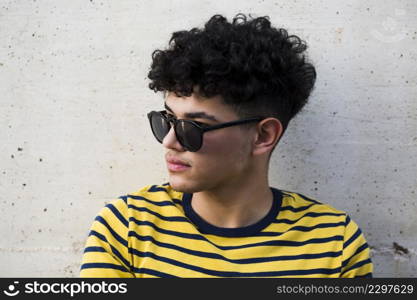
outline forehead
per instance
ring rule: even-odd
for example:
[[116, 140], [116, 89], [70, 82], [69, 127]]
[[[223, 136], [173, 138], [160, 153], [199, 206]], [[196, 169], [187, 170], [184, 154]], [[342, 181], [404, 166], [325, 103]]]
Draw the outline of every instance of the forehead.
[[208, 98], [203, 97], [196, 94], [195, 93], [188, 97], [179, 97], [173, 93], [167, 93], [165, 100], [165, 105], [168, 106], [177, 117], [181, 117], [187, 114], [201, 112], [211, 115], [215, 116], [219, 121], [224, 121], [236, 119], [237, 115], [230, 106], [224, 103], [223, 99], [219, 96]]

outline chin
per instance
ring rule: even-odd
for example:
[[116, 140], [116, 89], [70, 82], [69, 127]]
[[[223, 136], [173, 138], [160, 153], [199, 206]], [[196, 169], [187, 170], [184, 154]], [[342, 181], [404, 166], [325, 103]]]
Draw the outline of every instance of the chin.
[[169, 181], [170, 186], [176, 191], [186, 193], [195, 193], [200, 191], [204, 189], [198, 184], [194, 183], [190, 180], [179, 178], [175, 176], [170, 176]]

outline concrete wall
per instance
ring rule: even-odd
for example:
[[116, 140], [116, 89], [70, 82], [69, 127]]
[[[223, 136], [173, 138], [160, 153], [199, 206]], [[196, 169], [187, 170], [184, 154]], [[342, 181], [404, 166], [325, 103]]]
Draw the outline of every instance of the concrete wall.
[[235, 1], [132, 1], [81, 0], [63, 1], [2, 1], [0, 5], [0, 237], [0, 276], [61, 276], [68, 277], [77, 276], [84, 243], [93, 219], [105, 202], [149, 184], [164, 183], [166, 179], [162, 148], [154, 139], [148, 127], [146, 114], [149, 110], [161, 108], [162, 97], [148, 90], [146, 76], [149, 67], [151, 52], [158, 47], [164, 47], [172, 31], [202, 25], [212, 14], [221, 13], [231, 18], [237, 12], [251, 13], [256, 16], [271, 15], [271, 21], [308, 41], [310, 56], [317, 66], [318, 78], [316, 88], [307, 107], [293, 122], [273, 157], [270, 174], [272, 186], [302, 193], [347, 211], [363, 230], [371, 247], [375, 266], [375, 276], [415, 277], [417, 267], [417, 178], [417, 4], [414, 0], [391, 1], [306, 1], [251, 1], [247, 0]]

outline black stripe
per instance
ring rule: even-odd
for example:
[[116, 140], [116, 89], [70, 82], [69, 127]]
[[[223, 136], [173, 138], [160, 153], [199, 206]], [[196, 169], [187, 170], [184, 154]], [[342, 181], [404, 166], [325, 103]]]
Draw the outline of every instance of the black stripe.
[[128, 222], [122, 215], [114, 205], [110, 203], [111, 204], [107, 204], [105, 207], [109, 208], [113, 213], [119, 220], [122, 224], [124, 224], [128, 229]]
[[172, 198], [172, 201], [176, 204], [182, 206], [183, 204], [181, 200], [174, 198]]
[[138, 225], [150, 226], [159, 232], [166, 234], [184, 238], [198, 240], [202, 240], [207, 242], [211, 244], [217, 248], [223, 250], [230, 250], [247, 248], [259, 246], [301, 246], [309, 244], [322, 243], [333, 241], [342, 241], [344, 237], [338, 235], [326, 238], [317, 238], [304, 241], [270, 241], [248, 244], [237, 246], [221, 246], [214, 243], [209, 240], [202, 235], [185, 233], [169, 230], [163, 229], [148, 221], [139, 221], [132, 217], [128, 219]]
[[280, 208], [280, 211], [284, 211], [287, 210], [293, 212], [300, 212], [306, 210], [315, 205], [317, 204], [313, 203], [307, 206], [297, 207], [288, 206], [284, 206]]
[[235, 259], [230, 259], [220, 254], [193, 250], [172, 244], [161, 242], [156, 240], [151, 236], [141, 236], [134, 232], [130, 232], [129, 235], [134, 237], [141, 241], [149, 241], [158, 246], [164, 248], [176, 250], [180, 252], [185, 253], [199, 257], [203, 257], [215, 259], [237, 264], [246, 264], [267, 262], [280, 261], [285, 261], [305, 259], [313, 259], [329, 257], [337, 257], [341, 255], [342, 251], [336, 252], [328, 252], [312, 254], [306, 254], [286, 256], [262, 257], [257, 258]]
[[122, 238], [119, 234], [117, 234], [107, 222], [105, 219], [100, 216], [98, 216], [94, 219], [104, 225], [109, 231], [115, 239], [126, 247], [128, 247], [128, 244], [126, 240]]
[[147, 274], [157, 276], [161, 278], [178, 278], [180, 277], [176, 276], [166, 273], [150, 269], [146, 268], [133, 268], [133, 271], [138, 274]]
[[121, 199], [123, 199], [127, 204], [127, 199], [129, 198], [135, 200], [141, 200], [149, 203], [154, 205], [161, 206], [175, 206], [175, 204], [181, 205], [182, 207], [182, 202], [180, 199], [172, 198], [168, 199], [170, 200], [160, 201], [154, 201], [142, 196], [127, 194], [129, 195], [118, 197]]
[[344, 243], [343, 247], [346, 248], [355, 240], [361, 235], [361, 230], [358, 228], [356, 232]]
[[368, 244], [366, 242], [356, 250], [355, 253], [348, 258], [343, 261], [342, 265], [342, 269], [346, 266], [351, 259], [358, 254], [368, 248]]
[[200, 235], [196, 234], [184, 233], [171, 230], [164, 229], [159, 227], [153, 223], [148, 221], [140, 221], [136, 219], [132, 216], [129, 220], [140, 226], [149, 226], [153, 228], [158, 232], [179, 237], [197, 240], [203, 240], [209, 242], [206, 238]]
[[361, 261], [355, 264], [348, 269], [344, 271], [343, 271], [342, 275], [350, 271], [358, 268], [369, 263], [371, 263], [371, 261], [369, 257], [368, 259]]
[[83, 269], [98, 268], [102, 268], [119, 270], [127, 273], [131, 273], [122, 266], [108, 263], [86, 263], [82, 265], [80, 269], [83, 270]]
[[358, 275], [353, 278], [373, 278], [373, 276], [372, 272], [368, 272], [370, 273], [367, 273], [363, 275]]
[[142, 212], [146, 212], [155, 216], [162, 220], [174, 222], [185, 222], [189, 223], [189, 221], [187, 218], [180, 216], [172, 216], [170, 217], [164, 216], [149, 209], [145, 207], [139, 207], [129, 204], [128, 207], [135, 210]]
[[346, 214], [342, 213], [323, 213], [309, 212], [298, 218], [294, 220], [286, 219], [278, 219], [273, 222], [278, 224], [282, 223], [291, 225], [296, 223], [306, 217], [311, 217], [316, 218], [314, 217], [329, 216], [343, 216]]
[[130, 194], [125, 197], [135, 200], [139, 200], [147, 202], [154, 205], [161, 206], [175, 206], [173, 202], [171, 200], [159, 201], [154, 201], [146, 198], [142, 196], [132, 195], [131, 196]]
[[91, 230], [89, 234], [90, 237], [92, 235], [97, 237], [101, 240], [107, 243], [108, 243], [108, 242], [105, 236], [101, 234], [94, 230]]
[[158, 192], [160, 191], [167, 192], [167, 190], [163, 188], [159, 187], [156, 185], [152, 185], [148, 190], [148, 192]]
[[256, 236], [279, 236], [285, 233], [293, 231], [309, 232], [315, 230], [315, 229], [326, 228], [333, 228], [341, 226], [344, 226], [345, 222], [341, 222], [337, 223], [323, 223], [308, 227], [309, 226], [295, 226], [284, 232], [261, 232], [255, 235]]
[[345, 227], [349, 226], [348, 225], [351, 221], [350, 217], [347, 215], [346, 214], [346, 218]]
[[204, 274], [221, 277], [260, 277], [283, 276], [310, 275], [313, 274], [334, 274], [340, 272], [340, 268], [330, 269], [321, 268], [317, 269], [298, 270], [276, 271], [253, 272], [249, 273], [236, 272], [224, 271], [220, 271], [212, 270], [189, 264], [185, 263], [169, 258], [160, 256], [150, 252], [142, 252], [135, 249], [128, 249], [132, 254], [141, 257], [150, 257], [156, 260], [180, 267], [186, 269], [196, 271]]
[[117, 198], [122, 199], [127, 205], [127, 198], [129, 197], [125, 196], [121, 196]]
[[332, 228], [342, 226], [344, 226], [344, 222], [340, 222], [338, 223], [324, 223], [315, 225], [310, 227], [306, 226], [297, 226], [293, 227], [288, 231], [293, 231], [291, 230], [306, 232], [311, 231], [318, 228]]
[[[123, 263], [130, 268], [131, 268], [131, 263], [125, 258], [123, 256], [118, 250], [118, 249], [111, 244], [104, 235], [103, 235], [99, 233], [94, 230], [92, 230], [89, 235], [90, 236], [95, 236], [101, 240], [109, 245], [115, 257], [116, 257]], [[96, 248], [100, 248], [102, 247], [98, 247]], [[103, 251], [98, 251], [101, 252]]]
[[84, 253], [89, 252], [106, 252], [106, 250], [104, 248], [100, 247], [96, 247], [90, 246], [92, 247], [87, 247], [84, 249]]

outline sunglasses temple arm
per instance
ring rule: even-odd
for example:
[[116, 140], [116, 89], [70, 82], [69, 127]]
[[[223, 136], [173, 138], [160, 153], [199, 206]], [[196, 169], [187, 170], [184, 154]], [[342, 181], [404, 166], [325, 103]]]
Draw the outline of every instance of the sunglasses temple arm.
[[239, 120], [225, 123], [208, 127], [204, 128], [202, 128], [204, 132], [205, 131], [209, 131], [217, 129], [229, 127], [231, 126], [243, 124], [251, 122], [259, 121], [263, 118], [250, 118], [252, 119]]

